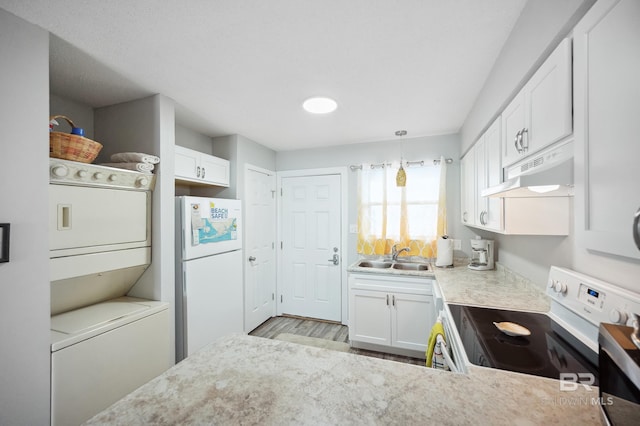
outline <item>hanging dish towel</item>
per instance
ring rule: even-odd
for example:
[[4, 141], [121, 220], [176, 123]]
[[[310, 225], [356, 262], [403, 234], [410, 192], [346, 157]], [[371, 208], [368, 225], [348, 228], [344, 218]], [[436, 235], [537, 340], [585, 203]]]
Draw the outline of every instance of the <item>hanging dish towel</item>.
[[132, 163], [142, 163], [157, 164], [160, 162], [160, 158], [156, 156], [144, 153], [128, 152], [118, 153], [111, 155], [111, 162]]
[[150, 174], [154, 169], [154, 165], [149, 163], [131, 163], [119, 162], [117, 163], [103, 163], [100, 165], [111, 167], [124, 169], [136, 171]]
[[438, 336], [442, 336], [443, 341], [445, 337], [444, 328], [440, 319], [433, 326], [429, 337], [426, 354], [426, 366], [439, 369], [448, 370], [447, 364], [442, 354], [443, 347], [438, 341]]

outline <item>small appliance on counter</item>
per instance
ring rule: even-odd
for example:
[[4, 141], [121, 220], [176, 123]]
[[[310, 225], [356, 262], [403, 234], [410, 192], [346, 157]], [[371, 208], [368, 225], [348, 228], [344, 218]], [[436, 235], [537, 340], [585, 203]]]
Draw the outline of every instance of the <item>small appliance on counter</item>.
[[436, 259], [435, 266], [440, 268], [453, 267], [453, 240], [446, 235], [443, 235], [437, 239], [437, 255]]
[[480, 237], [475, 237], [477, 238], [470, 241], [471, 245], [471, 261], [467, 268], [474, 270], [494, 270], [494, 241], [481, 239]]

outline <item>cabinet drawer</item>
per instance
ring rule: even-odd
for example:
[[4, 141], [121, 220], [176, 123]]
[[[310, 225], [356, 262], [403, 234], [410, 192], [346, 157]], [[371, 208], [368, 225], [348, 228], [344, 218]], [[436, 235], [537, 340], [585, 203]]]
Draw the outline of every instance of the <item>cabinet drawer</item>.
[[417, 294], [424, 295], [432, 295], [432, 286], [433, 280], [429, 278], [418, 278], [403, 276], [391, 276], [381, 277], [375, 274], [349, 274], [349, 289], [357, 289], [388, 292]]

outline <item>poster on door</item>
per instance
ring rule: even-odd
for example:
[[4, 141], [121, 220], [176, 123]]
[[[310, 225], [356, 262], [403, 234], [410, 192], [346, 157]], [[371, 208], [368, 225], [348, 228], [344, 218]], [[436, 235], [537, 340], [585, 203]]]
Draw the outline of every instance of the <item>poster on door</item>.
[[237, 218], [233, 217], [229, 217], [229, 212], [228, 208], [216, 206], [214, 202], [209, 202], [209, 207], [196, 203], [191, 205], [192, 246], [196, 246], [202, 244], [214, 243], [233, 240], [237, 240]]

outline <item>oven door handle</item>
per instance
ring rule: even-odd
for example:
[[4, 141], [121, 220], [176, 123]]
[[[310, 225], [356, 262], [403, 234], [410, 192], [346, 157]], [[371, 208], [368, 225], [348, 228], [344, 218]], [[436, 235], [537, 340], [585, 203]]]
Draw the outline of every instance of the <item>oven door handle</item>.
[[438, 335], [436, 339], [438, 343], [440, 343], [441, 347], [441, 351], [444, 358], [448, 365], [450, 370], [453, 372], [460, 372], [460, 371], [456, 364], [453, 360], [449, 353], [448, 346], [444, 339], [441, 335]]

